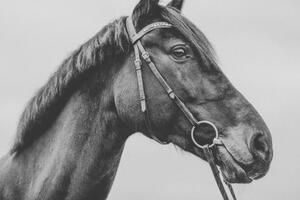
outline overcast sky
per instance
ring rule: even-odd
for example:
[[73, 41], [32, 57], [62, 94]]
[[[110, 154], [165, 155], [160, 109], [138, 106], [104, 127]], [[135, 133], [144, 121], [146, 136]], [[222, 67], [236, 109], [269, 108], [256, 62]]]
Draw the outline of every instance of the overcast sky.
[[[300, 120], [300, 0], [291, 0], [187, 0], [182, 12], [190, 19], [205, 33], [216, 49], [219, 59], [220, 66], [231, 81], [259, 111], [268, 125], [273, 135], [274, 151], [274, 157], [269, 174], [264, 178], [249, 185], [241, 185], [235, 186], [239, 199], [248, 200], [277, 200], [288, 199], [293, 200], [300, 199], [299, 185], [300, 173], [300, 134], [299, 130]], [[65, 57], [81, 44], [91, 37], [106, 24], [117, 17], [129, 14], [137, 1], [113, 0], [50, 0], [46, 1], [30, 0], [0, 0], [0, 135], [0, 155], [5, 154], [9, 148], [16, 129], [16, 124], [25, 104], [33, 94], [47, 79]], [[221, 199], [208, 165], [199, 159], [186, 153], [175, 150], [173, 146], [161, 146], [140, 135], [130, 137], [126, 145], [116, 179], [109, 197], [110, 200], [126, 199], [161, 200], [169, 199], [178, 200]]]

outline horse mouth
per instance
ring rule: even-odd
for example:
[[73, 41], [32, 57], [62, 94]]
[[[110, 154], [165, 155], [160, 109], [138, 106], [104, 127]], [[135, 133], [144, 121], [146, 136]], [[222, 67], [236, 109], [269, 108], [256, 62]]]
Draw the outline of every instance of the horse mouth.
[[252, 177], [252, 175], [248, 175], [246, 171], [248, 171], [246, 166], [238, 162], [224, 147], [218, 147], [215, 156], [216, 162], [219, 166], [224, 179], [228, 182], [231, 183], [251, 183], [253, 179], [256, 179], [256, 177]]

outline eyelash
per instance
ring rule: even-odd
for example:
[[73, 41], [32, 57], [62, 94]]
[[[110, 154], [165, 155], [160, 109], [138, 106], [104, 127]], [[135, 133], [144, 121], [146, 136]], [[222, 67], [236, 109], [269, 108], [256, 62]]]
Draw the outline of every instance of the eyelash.
[[186, 51], [183, 47], [180, 47], [176, 48], [172, 50], [172, 54], [176, 56], [177, 57], [182, 57], [186, 55]]
[[184, 60], [190, 57], [188, 54], [188, 49], [184, 46], [177, 46], [171, 49], [171, 55], [173, 58], [174, 59], [180, 61]]

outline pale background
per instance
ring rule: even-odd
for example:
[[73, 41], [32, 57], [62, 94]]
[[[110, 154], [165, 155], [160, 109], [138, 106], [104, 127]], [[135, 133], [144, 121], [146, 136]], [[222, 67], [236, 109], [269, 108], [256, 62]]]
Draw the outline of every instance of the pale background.
[[[299, 182], [300, 156], [299, 133], [300, 118], [300, 1], [294, 0], [190, 0], [185, 3], [183, 13], [197, 25], [207, 36], [216, 48], [222, 68], [232, 82], [260, 112], [272, 132], [275, 153], [271, 169], [266, 177], [249, 185], [239, 185], [235, 187], [239, 199], [251, 200], [256, 199], [263, 200], [300, 199], [300, 186]], [[0, 155], [5, 154], [8, 150], [15, 132], [17, 122], [26, 102], [43, 83], [69, 53], [91, 37], [107, 23], [119, 16], [129, 14], [137, 1], [113, 0], [87, 0], [83, 1], [73, 0], [50, 0], [46, 1], [30, 0], [0, 0]], [[195, 157], [177, 150], [172, 145], [162, 146], [140, 135], [136, 135], [130, 138], [126, 145], [117, 176], [109, 197], [110, 200], [128, 199], [137, 200], [158, 200], [169, 199], [178, 200], [221, 199], [220, 195], [209, 168], [206, 163]]]

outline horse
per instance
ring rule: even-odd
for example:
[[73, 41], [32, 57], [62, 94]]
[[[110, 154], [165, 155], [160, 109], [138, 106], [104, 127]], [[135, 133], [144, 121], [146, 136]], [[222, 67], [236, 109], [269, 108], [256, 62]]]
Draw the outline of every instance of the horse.
[[[58, 69], [30, 100], [20, 118], [15, 139], [11, 149], [0, 161], [0, 200], [27, 200], [50, 199], [61, 200], [106, 199], [114, 180], [126, 140], [133, 134], [138, 132], [162, 144], [170, 143], [206, 161], [205, 151], [199, 147], [212, 143], [211, 153], [225, 180], [229, 183], [249, 183], [267, 174], [273, 155], [271, 134], [262, 118], [252, 105], [234, 87], [218, 66], [213, 48], [202, 32], [189, 20], [181, 14], [183, 0], [173, 0], [166, 5], [161, 5], [158, 0], [140, 0], [134, 9], [130, 19], [133, 27], [138, 33], [150, 24], [156, 24], [141, 35], [137, 34], [136, 41], [133, 40], [127, 27], [128, 17], [123, 16], [108, 24], [93, 37], [81, 46], [62, 62]], [[213, 143], [216, 132], [218, 135], [218, 144]], [[136, 59], [141, 55], [136, 46], [143, 50], [141, 59]], [[199, 122], [197, 125], [190, 122]], [[157, 69], [155, 74], [153, 66]]]

